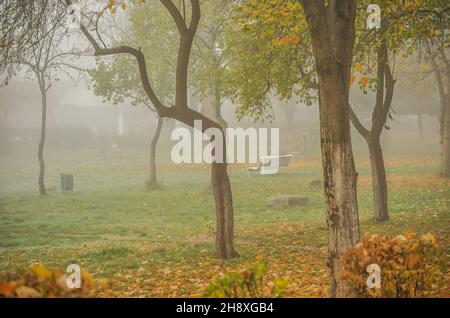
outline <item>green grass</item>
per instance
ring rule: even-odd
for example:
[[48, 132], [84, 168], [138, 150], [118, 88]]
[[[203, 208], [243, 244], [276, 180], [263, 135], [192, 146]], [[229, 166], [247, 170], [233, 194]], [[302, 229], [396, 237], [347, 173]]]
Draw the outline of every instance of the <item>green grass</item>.
[[[154, 192], [145, 191], [146, 165], [145, 156], [88, 160], [72, 160], [68, 163], [59, 157], [48, 163], [47, 185], [57, 185], [59, 172], [68, 171], [75, 173], [75, 191], [71, 193], [50, 192], [45, 198], [37, 196], [34, 178], [35, 166], [21, 162], [10, 162], [3, 166], [0, 188], [0, 271], [11, 270], [38, 262], [61, 269], [71, 262], [76, 262], [88, 269], [97, 277], [120, 279], [120, 272], [137, 274], [143, 268], [147, 271], [157, 270], [160, 266], [184, 264], [194, 271], [199, 267], [198, 260], [214, 259], [214, 246], [210, 228], [215, 222], [213, 197], [208, 188], [209, 170], [207, 166], [175, 166], [163, 164], [158, 174], [163, 188]], [[267, 257], [282, 257], [286, 251], [315, 257], [325, 269], [326, 237], [323, 190], [308, 185], [312, 180], [321, 179], [320, 162], [304, 162], [283, 170], [278, 176], [247, 176], [244, 167], [231, 167], [230, 172], [235, 210], [236, 232], [236, 246], [242, 257], [228, 264], [240, 266], [262, 253]], [[425, 232], [432, 231], [438, 235], [444, 248], [449, 251], [450, 192], [448, 182], [436, 177], [437, 161], [430, 159], [420, 161], [404, 159], [387, 160], [389, 177], [391, 221], [376, 225], [372, 220], [370, 172], [365, 162], [357, 166], [360, 173], [359, 196], [360, 219], [362, 230], [395, 235], [407, 231]], [[310, 200], [308, 206], [277, 209], [266, 207], [266, 198], [277, 194], [300, 194], [308, 196]], [[179, 287], [179, 295], [191, 295], [193, 291]], [[144, 295], [161, 295], [156, 291]]]

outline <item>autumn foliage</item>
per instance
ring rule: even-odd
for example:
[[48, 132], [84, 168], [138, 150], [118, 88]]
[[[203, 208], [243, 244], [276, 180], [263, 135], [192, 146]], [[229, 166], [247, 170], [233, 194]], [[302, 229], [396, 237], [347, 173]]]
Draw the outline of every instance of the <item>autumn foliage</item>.
[[288, 284], [288, 282], [284, 279], [269, 280], [266, 276], [267, 272], [267, 265], [263, 263], [258, 263], [241, 272], [234, 272], [226, 273], [223, 277], [214, 279], [210, 285], [206, 288], [205, 297], [222, 298], [249, 298], [272, 297], [281, 297]]
[[0, 297], [37, 298], [41, 298], [45, 297], [52, 298], [56, 297], [59, 298], [66, 297], [70, 298], [77, 297], [89, 297], [94, 287], [94, 282], [92, 276], [86, 271], [81, 270], [81, 288], [77, 289], [69, 289], [66, 282], [69, 275], [56, 269], [49, 269], [41, 265], [33, 265], [32, 267], [24, 271], [2, 273], [0, 280]]
[[[441, 254], [436, 243], [435, 238], [431, 233], [419, 237], [414, 233], [408, 233], [394, 237], [373, 234], [369, 233], [353, 248], [342, 257], [345, 270], [343, 276], [350, 284], [358, 297], [397, 298], [411, 298], [432, 296], [434, 292], [438, 287], [439, 283], [444, 281], [441, 269]], [[368, 289], [367, 284], [369, 274], [366, 269], [372, 264], [377, 264], [381, 270], [381, 288]]]

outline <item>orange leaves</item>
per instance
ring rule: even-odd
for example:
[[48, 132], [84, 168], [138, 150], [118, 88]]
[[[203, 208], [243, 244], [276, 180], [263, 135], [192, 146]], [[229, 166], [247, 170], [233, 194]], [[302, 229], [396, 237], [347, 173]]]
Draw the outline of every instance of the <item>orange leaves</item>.
[[[347, 280], [358, 295], [362, 297], [385, 297], [398, 298], [421, 297], [425, 296], [433, 290], [433, 285], [438, 281], [442, 281], [442, 273], [439, 268], [440, 254], [436, 246], [434, 236], [430, 233], [417, 238], [415, 233], [408, 232], [395, 238], [370, 234], [365, 235], [361, 242], [347, 252], [342, 258], [345, 271], [343, 278]], [[368, 274], [365, 269], [372, 264], [378, 265], [381, 271], [381, 289], [367, 289], [367, 282]]]
[[[109, 10], [110, 14], [114, 14], [117, 12], [117, 8], [119, 7], [123, 10], [126, 10], [128, 7], [128, 5], [126, 1], [120, 1], [120, 2], [116, 0], [108, 0], [107, 4], [105, 9], [106, 9]], [[104, 14], [104, 10], [101, 11], [96, 14], [100, 17], [102, 17]], [[139, 3], [144, 4], [145, 4], [145, 0], [139, 0]]]
[[291, 44], [296, 45], [300, 43], [301, 41], [301, 40], [300, 36], [296, 35], [290, 36], [286, 35], [282, 37], [277, 41], [277, 45], [289, 45]]
[[[359, 84], [361, 88], [366, 88], [368, 86], [369, 82], [369, 78], [365, 76], [362, 76], [359, 80]], [[354, 84], [356, 80], [356, 76], [353, 74], [352, 73], [350, 80], [350, 85], [352, 85]]]
[[363, 65], [359, 63], [356, 63], [353, 68], [354, 72], [356, 72], [351, 75], [350, 84], [351, 85], [353, 85], [355, 83], [358, 74], [361, 74], [361, 76], [359, 80], [359, 84], [361, 88], [365, 88], [368, 86], [369, 82], [369, 78], [363, 74]]
[[16, 284], [14, 283], [6, 282], [2, 282], [4, 283], [0, 283], [0, 295], [6, 297], [13, 297], [14, 295]]
[[364, 76], [360, 79], [359, 83], [362, 88], [368, 87], [367, 86], [369, 82], [369, 81], [368, 77]]
[[298, 35], [294, 35], [293, 37], [292, 35], [291, 42], [293, 44], [299, 44], [301, 40], [301, 39]]

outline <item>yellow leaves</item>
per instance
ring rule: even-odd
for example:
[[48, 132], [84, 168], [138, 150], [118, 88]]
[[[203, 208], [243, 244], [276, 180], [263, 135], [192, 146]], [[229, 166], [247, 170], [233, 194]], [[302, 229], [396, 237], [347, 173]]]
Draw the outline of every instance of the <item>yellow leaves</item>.
[[350, 80], [350, 85], [353, 85], [356, 79], [355, 75], [353, 74], [352, 73]]
[[355, 71], [358, 72], [362, 72], [363, 67], [362, 66], [360, 63], [356, 63], [354, 67]]
[[85, 288], [90, 289], [94, 287], [94, 280], [91, 274], [87, 271], [83, 269], [81, 269], [81, 276], [82, 282]]
[[17, 297], [21, 298], [40, 297], [84, 297], [89, 296], [90, 291], [94, 288], [94, 281], [90, 273], [82, 269], [81, 272], [81, 288], [70, 289], [67, 284], [68, 274], [55, 269], [49, 269], [42, 265], [34, 265], [26, 271], [21, 271], [17, 273], [4, 273], [0, 277], [0, 297]]
[[52, 277], [52, 272], [43, 266], [41, 265], [33, 265], [31, 269], [38, 279], [45, 280], [50, 280]]
[[431, 233], [426, 233], [428, 234], [422, 235], [420, 239], [423, 244], [427, 246], [433, 247], [436, 246], [436, 240], [435, 236]]

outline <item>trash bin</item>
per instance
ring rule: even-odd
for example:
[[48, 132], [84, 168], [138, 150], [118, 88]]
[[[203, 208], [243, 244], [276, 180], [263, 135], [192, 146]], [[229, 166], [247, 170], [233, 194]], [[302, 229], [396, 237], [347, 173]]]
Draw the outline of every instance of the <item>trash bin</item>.
[[62, 192], [73, 191], [73, 184], [74, 186], [73, 179], [73, 174], [66, 174], [62, 173], [61, 176], [61, 190]]

